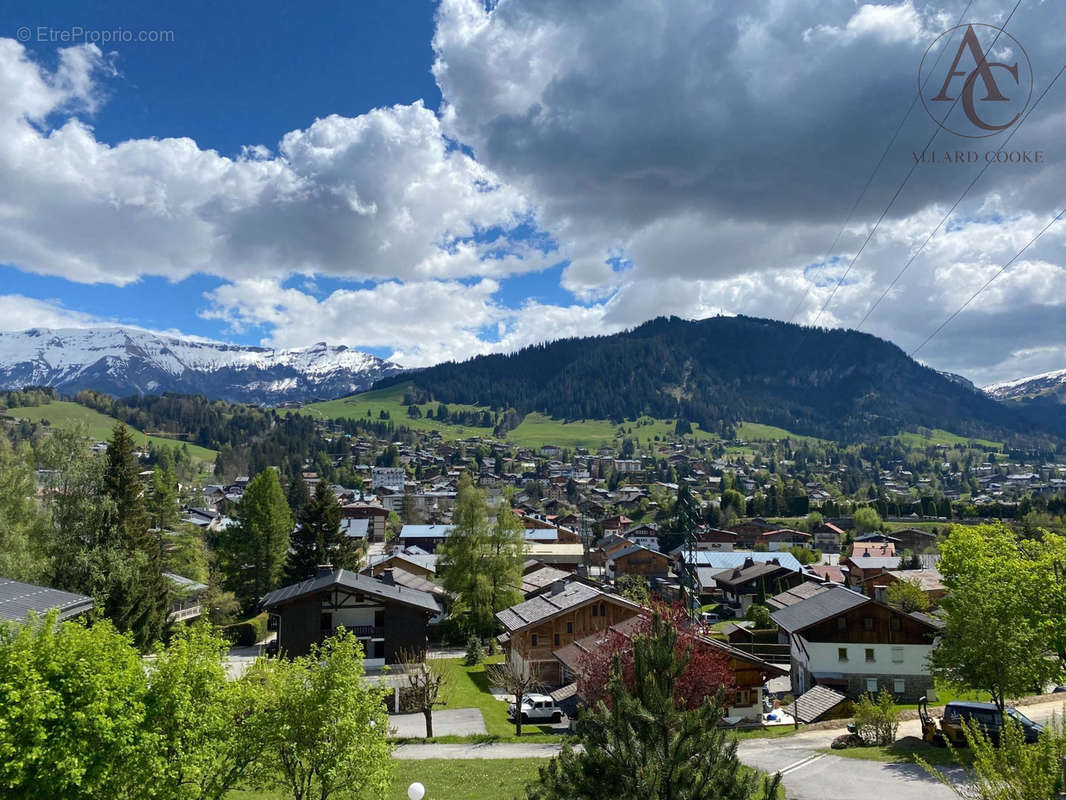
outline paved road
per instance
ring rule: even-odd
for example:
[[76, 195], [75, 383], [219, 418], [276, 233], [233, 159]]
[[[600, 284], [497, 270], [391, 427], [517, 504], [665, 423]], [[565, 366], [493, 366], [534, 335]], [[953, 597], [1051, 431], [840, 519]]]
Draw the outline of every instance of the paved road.
[[[822, 752], [843, 729], [811, 731], [783, 737], [743, 739], [737, 751], [742, 762], [770, 773], [781, 771], [789, 800], [854, 800], [858, 798], [901, 800], [949, 800], [956, 795], [914, 764], [891, 764], [839, 757]], [[438, 758], [461, 759], [549, 758], [557, 754], [561, 748], [556, 744], [491, 743], [487, 744], [427, 744], [405, 745], [395, 748], [394, 757], [401, 759], [419, 759]], [[1035, 721], [1044, 722], [1054, 713], [1062, 715], [1063, 702], [1055, 701], [1019, 709]], [[917, 720], [901, 723], [899, 737], [920, 735]], [[947, 770], [949, 775], [962, 775], [958, 770]]]
[[[466, 736], [487, 733], [481, 710], [477, 708], [435, 710], [433, 714], [433, 727], [435, 736]], [[389, 723], [395, 738], [415, 738], [424, 737], [426, 732], [424, 715], [420, 712], [401, 714], [390, 714]]]

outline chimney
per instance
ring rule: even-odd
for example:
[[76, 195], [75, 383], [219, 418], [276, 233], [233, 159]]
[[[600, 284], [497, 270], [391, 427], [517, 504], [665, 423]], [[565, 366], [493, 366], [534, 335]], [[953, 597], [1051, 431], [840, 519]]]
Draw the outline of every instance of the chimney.
[[879, 603], [887, 603], [887, 586], [874, 586], [874, 600]]
[[325, 576], [332, 575], [334, 571], [332, 564], [323, 564], [317, 566], [315, 576], [316, 578]]
[[391, 586], [395, 586], [394, 571], [392, 568], [387, 568], [383, 570], [381, 578], [381, 582], [386, 585]]
[[564, 580], [557, 580], [552, 583], [551, 588], [551, 596], [557, 595], [561, 593], [565, 590], [566, 584]]
[[750, 557], [746, 557], [743, 563], [743, 569], [747, 569], [753, 567], [755, 563], [753, 558], [749, 556]]

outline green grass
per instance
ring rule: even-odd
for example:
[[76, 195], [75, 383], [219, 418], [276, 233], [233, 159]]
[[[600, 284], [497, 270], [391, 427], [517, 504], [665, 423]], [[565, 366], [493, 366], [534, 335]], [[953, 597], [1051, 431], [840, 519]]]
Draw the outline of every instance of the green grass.
[[812, 443], [821, 443], [825, 441], [816, 437], [795, 434], [785, 429], [774, 426], [751, 422], [741, 422], [736, 425], [736, 439], [742, 441], [775, 441], [790, 439], [796, 442], [808, 441]]
[[[393, 762], [394, 773], [391, 787], [385, 796], [386, 800], [407, 800], [407, 787], [416, 780], [426, 787], [426, 800], [506, 800], [523, 797], [525, 784], [536, 777], [538, 768], [547, 760], [543, 759], [429, 759], [425, 760], [397, 760]], [[237, 790], [229, 793], [226, 800], [289, 800], [291, 794], [276, 790], [262, 792]]]
[[[585, 447], [594, 449], [599, 447], [619, 445], [624, 437], [631, 437], [639, 447], [652, 446], [656, 440], [666, 441], [675, 439], [675, 421], [661, 420], [645, 417], [616, 424], [606, 420], [586, 420], [567, 422], [534, 412], [527, 415], [519, 425], [507, 434], [507, 439], [519, 446], [534, 448], [549, 444], [561, 447]], [[698, 425], [693, 425], [692, 437], [705, 440], [717, 438], [716, 434], [701, 430]]]
[[930, 429], [927, 437], [915, 432], [904, 431], [891, 438], [893, 438], [910, 447], [923, 448], [932, 445], [969, 446], [971, 443], [986, 449], [1001, 451], [1003, 443], [975, 437], [970, 438], [961, 436], [942, 429]]
[[[90, 437], [102, 441], [110, 439], [113, 427], [119, 422], [114, 418], [76, 403], [67, 401], [53, 401], [41, 406], [12, 408], [6, 414], [13, 418], [39, 422], [46, 420], [54, 427], [62, 429], [72, 429], [80, 425], [85, 427]], [[129, 429], [136, 443], [142, 445], [146, 440], [154, 446], [173, 446], [182, 444], [181, 440], [154, 436], [147, 436], [142, 432], [131, 427]], [[188, 443], [188, 448], [191, 456], [204, 462], [212, 463], [217, 455], [217, 451]]]
[[[457, 737], [453, 736], [435, 737], [432, 741], [443, 742], [490, 741], [541, 742], [561, 742], [564, 736], [554, 732], [550, 726], [524, 725], [521, 737], [516, 737], [514, 725], [506, 718], [507, 703], [495, 699], [489, 691], [489, 684], [485, 672], [484, 663], [470, 667], [465, 666], [462, 659], [440, 659], [435, 662], [447, 676], [443, 692], [444, 708], [480, 708], [486, 726], [487, 736], [471, 737]], [[503, 659], [502, 654], [485, 659], [489, 663], [500, 663]]]
[[[363, 393], [330, 401], [310, 404], [300, 409], [300, 413], [308, 414], [318, 419], [360, 419], [381, 422], [381, 411], [387, 412], [391, 421], [398, 426], [405, 426], [413, 430], [428, 432], [439, 431], [444, 438], [451, 439], [474, 436], [492, 436], [492, 427], [462, 426], [439, 422], [425, 417], [425, 411], [432, 409], [434, 414], [440, 403], [418, 404], [423, 416], [416, 418], [409, 417], [408, 407], [401, 402], [411, 383], [403, 383], [383, 389]], [[484, 411], [485, 407], [464, 404], [448, 403], [449, 410]]]
[[[821, 752], [844, 758], [890, 763], [917, 763], [916, 757], [933, 766], [951, 766], [957, 763], [952, 754], [952, 750], [946, 747], [939, 747], [919, 741], [916, 737], [907, 737], [890, 745], [850, 748], [842, 750], [822, 749]], [[963, 767], [972, 764], [973, 758], [970, 750], [966, 748], [959, 748], [954, 751]]]

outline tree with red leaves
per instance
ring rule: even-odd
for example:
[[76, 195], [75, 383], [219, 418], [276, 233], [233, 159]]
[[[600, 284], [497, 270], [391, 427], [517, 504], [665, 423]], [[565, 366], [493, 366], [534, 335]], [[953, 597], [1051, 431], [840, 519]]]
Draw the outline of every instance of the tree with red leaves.
[[[675, 701], [679, 708], [695, 709], [701, 705], [706, 697], [715, 697], [721, 688], [728, 697], [737, 684], [727, 656], [711, 644], [697, 636], [683, 606], [659, 606], [655, 609], [667, 624], [677, 632], [675, 649], [678, 659], [687, 654], [686, 667], [674, 683]], [[652, 627], [652, 616], [641, 616], [603, 632], [598, 645], [581, 659], [578, 686], [581, 695], [591, 707], [601, 700], [609, 705], [608, 681], [617, 657], [624, 683], [630, 688], [634, 684], [634, 658], [633, 637], [650, 635]]]

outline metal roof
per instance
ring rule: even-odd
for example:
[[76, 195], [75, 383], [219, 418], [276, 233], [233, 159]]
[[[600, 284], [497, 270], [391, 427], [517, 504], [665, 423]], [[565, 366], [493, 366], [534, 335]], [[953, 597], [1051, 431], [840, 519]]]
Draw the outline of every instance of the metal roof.
[[828, 590], [771, 613], [771, 619], [783, 629], [791, 633], [798, 632], [825, 619], [839, 615], [851, 609], [872, 601], [869, 597], [841, 586], [836, 586]]
[[405, 524], [401, 530], [398, 538], [402, 540], [411, 538], [420, 539], [443, 539], [450, 536], [455, 527], [454, 525], [443, 525]]
[[802, 571], [802, 567], [798, 560], [788, 551], [703, 551], [697, 550], [692, 553], [692, 561], [688, 561], [688, 552], [682, 551], [679, 558], [698, 567], [709, 567], [721, 570], [742, 567], [746, 559], [750, 558], [757, 563], [777, 559], [782, 566], [798, 572]]
[[32, 613], [43, 615], [54, 609], [58, 609], [60, 620], [68, 619], [91, 610], [95, 604], [91, 597], [12, 580], [0, 577], [0, 619], [9, 621], [22, 622]]
[[163, 572], [163, 576], [168, 579], [174, 588], [180, 593], [187, 594], [206, 591], [208, 586], [202, 583], [175, 573]]
[[264, 609], [283, 604], [294, 599], [330, 589], [336, 586], [425, 610], [437, 614], [441, 609], [433, 596], [425, 592], [398, 585], [388, 585], [377, 579], [346, 570], [341, 569], [272, 591], [263, 597], [261, 605]]

